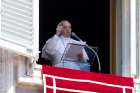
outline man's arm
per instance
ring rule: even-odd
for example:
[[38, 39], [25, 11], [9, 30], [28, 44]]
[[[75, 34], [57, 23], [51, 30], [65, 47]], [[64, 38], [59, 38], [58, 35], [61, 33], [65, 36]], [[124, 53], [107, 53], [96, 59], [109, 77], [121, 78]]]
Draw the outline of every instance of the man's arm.
[[56, 30], [56, 34], [51, 38], [47, 41], [42, 50], [42, 56], [43, 58], [51, 60], [52, 58], [51, 57], [56, 53], [57, 45], [58, 42], [62, 33], [62, 25], [58, 24]]
[[49, 59], [50, 61], [51, 57], [52, 56], [55, 54], [56, 50], [57, 43], [59, 39], [60, 38], [56, 35], [55, 35], [47, 41], [42, 50], [42, 57], [46, 59]]

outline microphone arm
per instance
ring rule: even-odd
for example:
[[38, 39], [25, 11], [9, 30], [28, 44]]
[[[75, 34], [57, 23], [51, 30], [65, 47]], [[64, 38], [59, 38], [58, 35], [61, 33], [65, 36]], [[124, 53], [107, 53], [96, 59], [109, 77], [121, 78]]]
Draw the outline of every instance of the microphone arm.
[[[90, 49], [95, 55], [97, 58], [99, 69], [99, 73], [101, 70], [101, 66], [100, 61], [98, 55], [96, 51], [86, 44], [86, 47]], [[79, 41], [83, 41], [73, 32], [70, 34], [78, 40]]]
[[101, 65], [100, 62], [99, 57], [96, 51], [89, 46], [87, 45], [88, 48], [94, 53], [97, 58], [99, 69], [98, 69], [100, 73], [101, 69]]
[[83, 41], [73, 32], [70, 34], [79, 41]]

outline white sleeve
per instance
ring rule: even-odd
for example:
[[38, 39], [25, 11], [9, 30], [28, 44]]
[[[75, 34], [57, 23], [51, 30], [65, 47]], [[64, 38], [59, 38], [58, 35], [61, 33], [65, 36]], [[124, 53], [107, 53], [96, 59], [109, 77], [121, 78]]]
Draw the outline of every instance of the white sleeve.
[[59, 39], [60, 38], [56, 35], [53, 36], [53, 37], [46, 41], [46, 43], [43, 48], [42, 51], [42, 57], [46, 59], [50, 59], [50, 57], [56, 53], [56, 49], [55, 45], [56, 47]]

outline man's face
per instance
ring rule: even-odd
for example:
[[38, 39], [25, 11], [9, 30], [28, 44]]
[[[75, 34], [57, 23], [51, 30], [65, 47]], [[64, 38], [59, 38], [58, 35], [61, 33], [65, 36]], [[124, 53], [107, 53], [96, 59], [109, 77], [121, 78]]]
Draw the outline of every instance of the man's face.
[[63, 32], [62, 30], [62, 35], [65, 37], [70, 37], [71, 33], [71, 24], [69, 22], [65, 21], [63, 24], [63, 29], [62, 27]]

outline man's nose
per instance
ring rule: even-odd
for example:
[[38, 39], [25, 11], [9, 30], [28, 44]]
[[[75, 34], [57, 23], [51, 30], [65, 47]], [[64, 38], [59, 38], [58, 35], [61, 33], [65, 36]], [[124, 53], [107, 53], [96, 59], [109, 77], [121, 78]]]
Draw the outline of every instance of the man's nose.
[[70, 29], [69, 31], [68, 29], [67, 33], [71, 33]]

